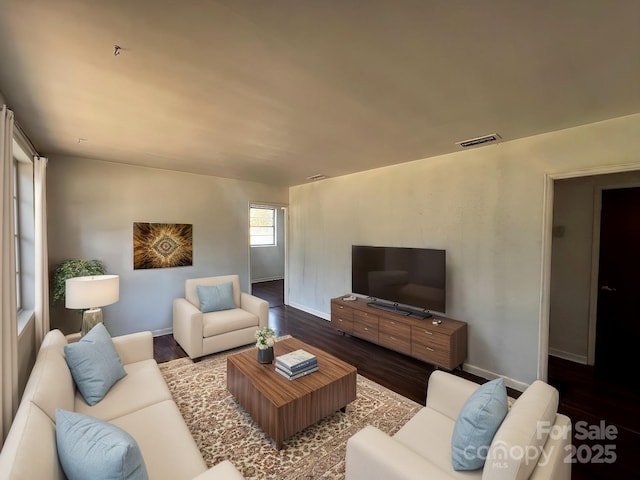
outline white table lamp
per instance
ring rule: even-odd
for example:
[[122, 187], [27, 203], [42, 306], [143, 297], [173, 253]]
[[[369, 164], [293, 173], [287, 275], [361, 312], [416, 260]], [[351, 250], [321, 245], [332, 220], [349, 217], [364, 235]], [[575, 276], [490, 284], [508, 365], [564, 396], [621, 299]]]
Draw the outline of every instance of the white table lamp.
[[65, 307], [71, 309], [88, 309], [83, 312], [81, 335], [82, 337], [98, 323], [102, 322], [102, 311], [100, 307], [112, 304], [118, 301], [119, 297], [119, 275], [97, 275], [95, 276], [86, 276], [67, 279], [65, 283]]

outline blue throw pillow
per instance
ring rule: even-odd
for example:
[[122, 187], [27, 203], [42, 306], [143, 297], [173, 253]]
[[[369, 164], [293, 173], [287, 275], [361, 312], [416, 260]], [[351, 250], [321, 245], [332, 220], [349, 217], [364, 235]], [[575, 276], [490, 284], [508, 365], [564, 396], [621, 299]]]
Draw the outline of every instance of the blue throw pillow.
[[237, 308], [233, 296], [233, 282], [210, 286], [206, 285], [196, 285], [200, 306], [200, 310], [204, 313], [225, 310], [233, 309]]
[[85, 480], [89, 479], [116, 480], [148, 480], [148, 474], [139, 447], [134, 439], [128, 433], [116, 426], [89, 416], [63, 410], [56, 408], [56, 442], [59, 461], [68, 480]]
[[125, 371], [110, 335], [102, 323], [97, 323], [79, 342], [67, 344], [64, 348], [65, 358], [73, 379], [86, 402], [92, 406], [101, 400], [115, 383], [126, 375]]
[[456, 421], [452, 438], [452, 465], [455, 471], [475, 470], [483, 467], [490, 446], [494, 436], [506, 415], [508, 410], [507, 394], [503, 378], [498, 378], [482, 385], [467, 399]]

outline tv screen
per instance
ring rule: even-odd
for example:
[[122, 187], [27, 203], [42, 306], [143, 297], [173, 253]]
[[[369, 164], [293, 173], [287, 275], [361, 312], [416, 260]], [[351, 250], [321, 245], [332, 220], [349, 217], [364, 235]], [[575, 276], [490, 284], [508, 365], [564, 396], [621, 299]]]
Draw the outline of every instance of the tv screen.
[[434, 249], [391, 247], [369, 246], [361, 246], [353, 245], [352, 250], [352, 289], [353, 293], [370, 297], [374, 299], [445, 313], [446, 301], [445, 289], [446, 275], [446, 251]]

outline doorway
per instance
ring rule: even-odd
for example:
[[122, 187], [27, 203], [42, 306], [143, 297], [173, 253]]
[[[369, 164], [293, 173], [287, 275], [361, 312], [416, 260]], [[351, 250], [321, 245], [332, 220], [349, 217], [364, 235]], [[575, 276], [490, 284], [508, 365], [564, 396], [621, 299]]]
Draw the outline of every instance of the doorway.
[[260, 292], [271, 292], [269, 299], [270, 307], [288, 304], [287, 285], [288, 252], [287, 245], [287, 227], [288, 209], [286, 205], [263, 202], [249, 202], [249, 229], [250, 233], [249, 252], [249, 277], [252, 291], [259, 286]]
[[[615, 281], [637, 282], [633, 279], [617, 280], [622, 275], [633, 275], [637, 270], [637, 255], [633, 247], [638, 244], [633, 226], [640, 223], [640, 202], [636, 203], [636, 196], [640, 198], [640, 171], [576, 177], [553, 180], [553, 203], [550, 251], [548, 354], [583, 365], [607, 365], [608, 361], [618, 365], [625, 354], [611, 331], [625, 332], [631, 339], [638, 340], [633, 313], [638, 311], [636, 305], [618, 295], [615, 285], [608, 285], [614, 280], [611, 275], [617, 276]], [[548, 360], [546, 353], [541, 360], [546, 364]], [[632, 293], [638, 291], [631, 282]], [[616, 313], [611, 309], [621, 309], [622, 313]], [[596, 344], [599, 354], [596, 363]], [[623, 249], [623, 241], [630, 246]], [[608, 350], [612, 355], [604, 356]], [[614, 273], [613, 268], [622, 271]]]
[[[575, 175], [551, 180], [547, 206], [553, 204], [553, 215], [547, 218], [547, 248], [550, 282], [544, 294], [549, 299], [548, 338], [544, 337], [544, 317], [542, 322], [541, 361], [546, 369], [544, 379], [559, 390], [559, 411], [569, 416], [573, 424], [602, 425], [617, 429], [617, 438], [611, 442], [620, 458], [631, 458], [640, 443], [640, 419], [637, 414], [637, 406], [640, 402], [640, 390], [629, 360], [640, 337], [637, 304], [633, 293], [638, 292], [637, 279], [626, 280], [629, 274], [633, 277], [638, 270], [638, 253], [629, 250], [637, 249], [640, 224], [640, 171], [631, 171], [624, 173], [604, 173], [600, 175], [582, 176]], [[613, 471], [613, 465], [579, 461], [573, 466], [572, 476], [576, 478], [611, 477], [626, 478], [636, 471], [618, 460]], [[580, 450], [586, 447], [592, 452], [593, 441], [574, 438], [574, 447]], [[542, 350], [548, 339], [548, 354]], [[631, 294], [631, 300], [620, 298]]]

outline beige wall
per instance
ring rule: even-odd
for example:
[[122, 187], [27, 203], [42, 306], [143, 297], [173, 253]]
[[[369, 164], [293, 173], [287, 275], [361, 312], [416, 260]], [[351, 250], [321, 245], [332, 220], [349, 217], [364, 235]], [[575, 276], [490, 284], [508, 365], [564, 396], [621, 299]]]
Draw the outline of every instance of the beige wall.
[[[526, 384], [537, 378], [541, 321], [543, 216], [545, 173], [550, 175], [640, 163], [633, 139], [640, 128], [640, 114], [600, 123], [294, 187], [288, 190], [254, 183], [69, 158], [51, 158], [48, 179], [50, 266], [68, 257], [102, 258], [111, 272], [121, 274], [121, 300], [105, 309], [105, 318], [116, 334], [148, 329], [161, 333], [171, 328], [171, 299], [182, 293], [184, 278], [239, 271], [245, 290], [248, 285], [247, 223], [248, 203], [253, 200], [289, 204], [290, 304], [329, 319], [329, 299], [350, 291], [350, 251], [352, 243], [446, 248], [448, 267], [447, 313], [469, 323], [469, 354], [465, 368], [488, 377], [500, 374], [512, 380], [511, 384]], [[171, 269], [132, 271], [132, 225], [135, 221], [194, 223], [194, 266]], [[52, 313], [54, 325], [73, 328], [78, 321], [60, 305]]]
[[352, 244], [363, 244], [439, 248], [447, 249], [447, 314], [469, 323], [469, 351], [466, 368], [487, 377], [498, 374], [511, 379], [514, 385], [530, 383], [537, 378], [541, 317], [545, 175], [589, 169], [604, 165], [640, 164], [640, 157], [634, 140], [640, 128], [640, 114], [586, 126], [332, 179], [290, 188], [290, 276], [290, 304], [329, 318], [331, 298], [350, 291], [350, 250]]
[[[51, 157], [49, 161], [47, 194], [48, 208], [49, 260], [51, 270], [60, 261], [71, 258], [100, 259], [106, 264], [109, 273], [120, 275], [120, 301], [104, 308], [105, 323], [113, 335], [145, 330], [166, 334], [172, 327], [172, 300], [184, 294], [184, 279], [195, 277], [234, 273], [240, 274], [242, 290], [247, 291], [249, 282], [248, 215], [249, 202], [258, 200], [284, 204], [288, 202], [287, 188], [266, 186], [262, 184], [84, 159], [60, 157]], [[133, 270], [132, 228], [134, 222], [193, 223], [193, 266], [161, 269]], [[63, 307], [62, 303], [52, 309], [52, 325], [68, 333], [79, 329], [80, 317]]]

